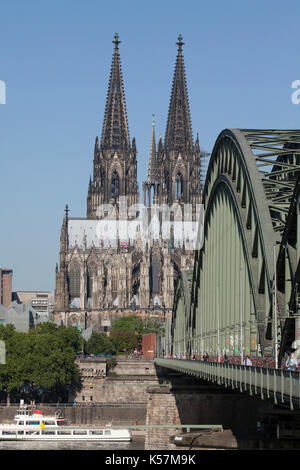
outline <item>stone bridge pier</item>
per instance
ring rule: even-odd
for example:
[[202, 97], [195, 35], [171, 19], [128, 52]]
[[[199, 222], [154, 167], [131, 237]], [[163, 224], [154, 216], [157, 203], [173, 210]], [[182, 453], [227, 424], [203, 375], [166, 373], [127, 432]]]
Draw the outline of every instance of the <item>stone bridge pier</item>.
[[[146, 421], [146, 425], [160, 425], [173, 424], [171, 425], [181, 424], [179, 413], [176, 404], [176, 399], [169, 386], [167, 385], [163, 385], [161, 386], [147, 387], [148, 399]], [[150, 428], [146, 430], [145, 441], [145, 450], [162, 449], [171, 449], [177, 447], [170, 444], [170, 438], [174, 433], [174, 428]]]

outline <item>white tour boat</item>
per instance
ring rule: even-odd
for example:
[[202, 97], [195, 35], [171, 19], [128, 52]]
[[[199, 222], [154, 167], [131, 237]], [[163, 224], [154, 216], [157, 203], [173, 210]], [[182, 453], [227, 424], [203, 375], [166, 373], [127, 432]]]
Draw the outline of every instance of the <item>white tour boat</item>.
[[14, 424], [0, 424], [0, 440], [62, 440], [113, 441], [131, 441], [131, 432], [127, 429], [115, 429], [109, 425], [94, 427], [83, 427], [69, 426], [65, 425], [65, 419], [56, 414], [55, 416], [45, 416], [42, 411], [24, 404], [21, 399], [20, 408], [14, 418]]

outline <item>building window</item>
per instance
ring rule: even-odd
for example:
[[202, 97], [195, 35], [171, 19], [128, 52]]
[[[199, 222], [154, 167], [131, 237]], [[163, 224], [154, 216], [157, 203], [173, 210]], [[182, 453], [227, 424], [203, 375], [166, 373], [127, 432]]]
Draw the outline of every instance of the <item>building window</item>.
[[169, 191], [169, 174], [166, 172], [165, 171], [164, 178], [164, 188], [168, 193]]
[[176, 178], [175, 187], [175, 199], [178, 200], [182, 200], [183, 198], [183, 178], [181, 174], [178, 174]]
[[103, 170], [101, 170], [100, 173], [100, 178], [101, 190], [100, 190], [103, 197], [105, 196], [105, 183]]
[[88, 298], [92, 299], [93, 295], [93, 288], [94, 280], [96, 276], [96, 265], [93, 261], [92, 263], [88, 264], [87, 271], [87, 298], [90, 299]]
[[113, 198], [117, 198], [119, 195], [119, 177], [117, 172], [115, 171], [112, 176], [111, 183], [111, 197]]
[[71, 300], [75, 298], [80, 298], [80, 267], [78, 262], [74, 261], [73, 261], [70, 268], [69, 273], [69, 286], [70, 298]]

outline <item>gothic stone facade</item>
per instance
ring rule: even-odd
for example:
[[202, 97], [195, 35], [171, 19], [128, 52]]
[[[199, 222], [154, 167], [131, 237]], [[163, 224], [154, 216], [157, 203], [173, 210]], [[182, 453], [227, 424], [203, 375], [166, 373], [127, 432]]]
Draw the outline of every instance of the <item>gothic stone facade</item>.
[[[93, 177], [89, 180], [86, 218], [70, 218], [67, 206], [62, 226], [60, 242], [60, 262], [56, 269], [56, 280], [54, 320], [68, 325], [80, 323], [82, 328], [92, 327], [98, 331], [109, 331], [113, 319], [119, 316], [133, 314], [158, 318], [162, 321], [171, 315], [176, 279], [180, 270], [192, 268], [194, 253], [182, 245], [174, 243], [174, 235], [167, 240], [162, 238], [160, 230], [157, 237], [149, 237], [145, 243], [140, 234], [125, 243], [119, 238], [110, 243], [97, 236], [97, 224], [106, 216], [105, 207], [113, 207], [120, 219], [120, 201], [126, 196], [127, 208], [139, 203], [139, 192], [137, 180], [137, 154], [135, 138], [130, 142], [119, 50], [120, 42], [116, 33], [114, 40], [114, 49], [101, 140], [96, 137], [94, 150]], [[143, 184], [144, 204], [147, 215], [151, 220], [151, 209], [160, 203], [168, 206], [190, 204], [195, 221], [196, 206], [201, 202], [201, 154], [198, 137], [193, 144], [188, 97], [182, 50], [183, 43], [180, 35], [177, 43], [178, 49], [170, 102], [165, 141], [160, 137], [157, 147], [155, 140], [154, 121], [152, 125], [152, 135], [147, 178]], [[125, 220], [137, 220], [138, 212], [125, 214]]]

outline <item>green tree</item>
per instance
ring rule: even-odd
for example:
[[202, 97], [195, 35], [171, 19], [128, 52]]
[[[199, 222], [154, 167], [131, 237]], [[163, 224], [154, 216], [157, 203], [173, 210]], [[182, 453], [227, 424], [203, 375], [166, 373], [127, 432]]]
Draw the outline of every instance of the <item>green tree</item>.
[[143, 319], [143, 330], [142, 334], [154, 333], [159, 336], [164, 336], [164, 330], [165, 326], [164, 323], [163, 323], [152, 318], [147, 318]]
[[6, 363], [0, 366], [0, 383], [1, 389], [5, 391], [6, 394], [7, 404], [10, 404], [11, 393], [18, 391], [26, 379], [26, 370], [25, 366], [26, 360], [26, 333], [16, 332], [15, 328], [11, 324], [5, 325], [7, 326], [0, 325], [0, 339], [5, 342], [6, 354]]
[[113, 332], [112, 332], [110, 336], [110, 337], [114, 343], [117, 350], [118, 351], [125, 351], [129, 352], [133, 350], [134, 348], [138, 346], [138, 338], [136, 334], [126, 330], [117, 330]]
[[138, 336], [140, 336], [143, 330], [143, 322], [141, 318], [135, 315], [130, 315], [128, 316], [120, 317], [116, 319], [112, 322], [111, 330], [111, 334], [117, 331], [128, 331], [137, 335]]
[[100, 333], [92, 332], [92, 333], [91, 337], [87, 340], [85, 349], [88, 355], [89, 354], [116, 354], [116, 349], [114, 344], [110, 338], [104, 333]]
[[46, 390], [51, 390], [55, 398], [61, 397], [66, 398], [66, 390], [71, 386], [75, 387], [79, 384], [80, 380], [79, 368], [75, 362], [76, 352], [80, 350], [82, 341], [79, 333], [76, 328], [72, 327], [59, 326], [49, 323], [39, 325], [27, 333], [16, 332], [14, 328], [10, 325], [0, 327], [0, 339], [5, 340], [6, 350], [6, 364], [0, 366], [0, 387], [6, 391], [8, 403], [10, 400], [11, 393], [18, 393], [22, 387], [27, 387], [29, 391], [29, 398], [34, 398], [39, 390], [44, 394]]
[[135, 315], [131, 315], [127, 316], [121, 317], [112, 322], [111, 333], [122, 330], [123, 331], [129, 331], [135, 334], [140, 342], [143, 335], [150, 333], [155, 333], [160, 336], [163, 336], [164, 332], [164, 324], [155, 319], [149, 318], [142, 318]]
[[80, 377], [79, 368], [75, 362], [76, 354], [80, 347], [80, 343], [79, 334], [74, 327], [67, 328], [63, 326], [55, 329], [45, 327], [45, 328], [30, 330], [28, 334], [28, 340], [29, 352], [27, 355], [27, 377], [26, 383], [30, 385], [30, 389], [33, 395], [35, 388], [47, 389], [51, 389], [56, 396], [66, 399], [65, 390], [79, 383]]

